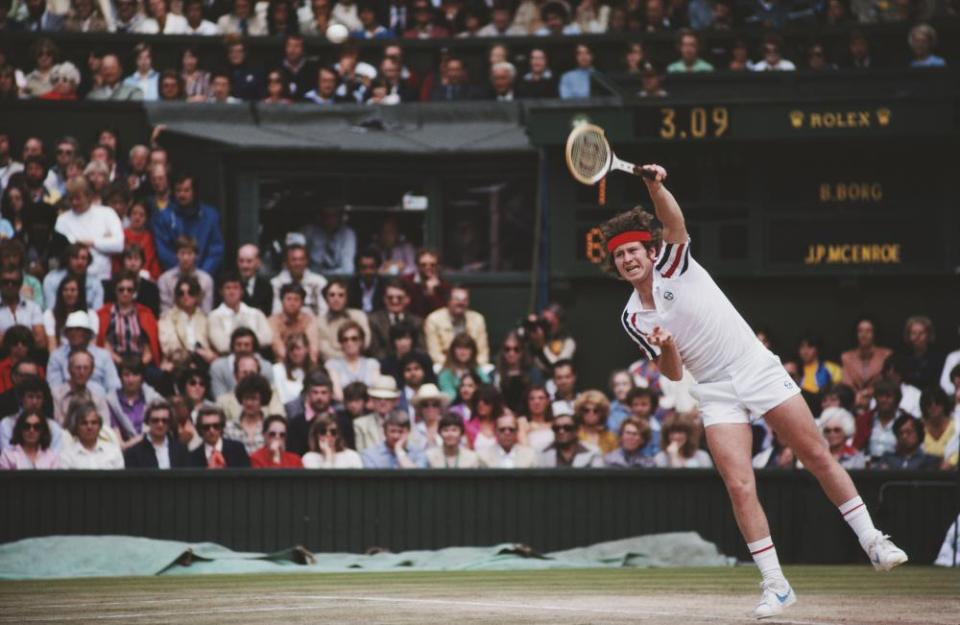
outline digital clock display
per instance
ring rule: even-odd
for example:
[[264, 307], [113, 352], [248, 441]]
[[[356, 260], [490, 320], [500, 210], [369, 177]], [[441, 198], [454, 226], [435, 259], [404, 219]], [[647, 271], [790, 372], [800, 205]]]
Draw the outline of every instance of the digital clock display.
[[731, 135], [731, 113], [727, 106], [665, 106], [656, 108], [646, 107], [637, 110], [636, 127], [638, 139], [658, 139], [668, 141], [692, 141], [725, 138]]

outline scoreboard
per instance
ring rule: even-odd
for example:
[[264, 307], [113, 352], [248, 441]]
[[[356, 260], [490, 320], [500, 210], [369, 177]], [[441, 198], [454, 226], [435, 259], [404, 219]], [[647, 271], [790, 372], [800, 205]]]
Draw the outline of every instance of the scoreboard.
[[736, 275], [908, 274], [951, 275], [960, 263], [960, 177], [955, 172], [957, 142], [953, 104], [949, 99], [931, 98], [770, 102], [643, 102], [621, 107], [533, 109], [527, 126], [532, 142], [543, 150], [545, 203], [550, 213], [553, 265], [570, 276], [592, 271], [605, 253], [595, 226], [609, 216], [639, 203], [653, 210], [641, 179], [617, 173], [609, 177], [602, 198], [598, 188], [579, 185], [566, 172], [561, 146], [571, 125], [581, 118], [603, 126], [618, 156], [633, 163], [661, 162], [669, 171], [668, 183], [687, 215], [694, 253], [719, 274]]

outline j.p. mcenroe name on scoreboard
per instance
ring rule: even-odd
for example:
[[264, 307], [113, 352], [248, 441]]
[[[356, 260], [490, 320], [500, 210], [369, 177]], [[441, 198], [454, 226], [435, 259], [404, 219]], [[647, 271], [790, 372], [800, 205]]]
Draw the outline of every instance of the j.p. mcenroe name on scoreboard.
[[815, 111], [790, 110], [788, 114], [791, 127], [796, 130], [817, 129], [848, 129], [871, 128], [884, 128], [890, 126], [892, 119], [892, 111], [888, 108], [882, 107], [875, 109]]
[[902, 263], [901, 252], [901, 245], [896, 243], [882, 243], [880, 244], [817, 244], [809, 245], [807, 254], [804, 260], [804, 264], [809, 265], [834, 264], [898, 264]]

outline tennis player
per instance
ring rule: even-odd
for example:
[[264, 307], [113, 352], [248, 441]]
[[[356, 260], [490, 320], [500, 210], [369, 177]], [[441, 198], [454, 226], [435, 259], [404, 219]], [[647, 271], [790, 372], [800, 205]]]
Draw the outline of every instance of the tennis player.
[[907, 555], [874, 527], [869, 513], [847, 473], [832, 457], [798, 388], [773, 353], [767, 350], [704, 268], [690, 254], [690, 242], [681, 208], [663, 184], [668, 172], [658, 165], [643, 165], [635, 173], [655, 173], [652, 179], [644, 178], [663, 231], [653, 229], [653, 217], [639, 208], [619, 214], [600, 226], [608, 249], [607, 266], [634, 287], [621, 319], [624, 328], [648, 359], [656, 360], [662, 374], [673, 380], [680, 380], [685, 366], [697, 381], [691, 392], [699, 401], [709, 449], [730, 496], [736, 520], [751, 553], [762, 574], [762, 596], [753, 613], [756, 618], [774, 617], [796, 601], [796, 595], [782, 572], [764, 511], [758, 500], [751, 460], [752, 435], [749, 423], [750, 414], [761, 416], [815, 477], [855, 533], [876, 569], [886, 571], [907, 561]]

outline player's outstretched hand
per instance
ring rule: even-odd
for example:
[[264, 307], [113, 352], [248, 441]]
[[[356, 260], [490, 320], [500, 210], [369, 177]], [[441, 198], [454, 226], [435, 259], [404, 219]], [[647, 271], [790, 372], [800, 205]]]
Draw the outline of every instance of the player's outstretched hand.
[[[667, 172], [665, 168], [656, 164], [646, 164], [637, 167], [637, 175], [641, 175], [648, 188], [648, 190], [652, 192], [657, 190], [661, 187], [667, 176]], [[654, 174], [653, 179], [649, 178], [646, 174]]]
[[649, 337], [650, 343], [653, 345], [661, 348], [669, 344], [673, 344], [673, 334], [661, 326], [655, 326], [652, 331]]

